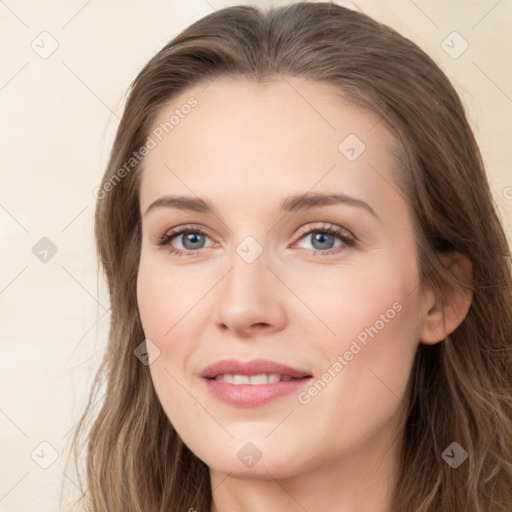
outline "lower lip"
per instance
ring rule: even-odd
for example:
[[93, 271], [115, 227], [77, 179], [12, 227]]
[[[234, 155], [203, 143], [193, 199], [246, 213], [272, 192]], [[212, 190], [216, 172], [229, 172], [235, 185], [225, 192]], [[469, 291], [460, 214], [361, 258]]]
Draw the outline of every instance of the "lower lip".
[[304, 378], [288, 381], [284, 381], [268, 384], [241, 384], [237, 385], [213, 379], [204, 379], [210, 393], [222, 402], [241, 407], [258, 407], [280, 397], [296, 392], [308, 382], [312, 379], [310, 378]]

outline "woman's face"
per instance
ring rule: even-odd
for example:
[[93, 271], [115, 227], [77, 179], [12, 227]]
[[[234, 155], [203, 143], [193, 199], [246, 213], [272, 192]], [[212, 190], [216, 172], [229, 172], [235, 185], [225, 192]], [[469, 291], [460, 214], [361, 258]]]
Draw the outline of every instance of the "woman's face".
[[393, 179], [398, 166], [391, 152], [392, 139], [378, 117], [342, 101], [331, 86], [297, 79], [281, 79], [262, 85], [239, 78], [220, 78], [207, 86], [191, 88], [174, 98], [160, 113], [151, 136], [153, 142], [143, 165], [140, 198], [142, 221], [142, 245], [137, 291], [141, 318], [151, 357], [150, 372], [162, 407], [186, 445], [212, 469], [233, 475], [283, 478], [371, 454], [384, 454], [397, 434], [406, 400], [405, 393], [427, 308], [420, 284], [411, 214]]

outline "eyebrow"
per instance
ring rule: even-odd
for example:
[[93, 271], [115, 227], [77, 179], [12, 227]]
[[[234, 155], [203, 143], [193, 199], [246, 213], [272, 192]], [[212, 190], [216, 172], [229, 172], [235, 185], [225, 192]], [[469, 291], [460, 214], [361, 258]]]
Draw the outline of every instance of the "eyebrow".
[[[318, 207], [339, 204], [343, 204], [364, 209], [373, 216], [380, 220], [378, 216], [370, 205], [360, 199], [343, 194], [309, 193], [297, 194], [284, 199], [280, 204], [280, 212], [290, 212], [303, 210]], [[197, 197], [179, 196], [170, 196], [166, 195], [159, 198], [152, 202], [147, 209], [144, 215], [146, 215], [152, 210], [159, 208], [173, 208], [203, 213], [214, 213], [215, 209], [209, 202]]]

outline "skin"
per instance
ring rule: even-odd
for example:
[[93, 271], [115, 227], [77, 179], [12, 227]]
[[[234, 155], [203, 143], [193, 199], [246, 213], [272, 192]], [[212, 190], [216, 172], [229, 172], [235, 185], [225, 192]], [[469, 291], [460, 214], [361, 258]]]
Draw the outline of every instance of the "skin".
[[[173, 99], [161, 112], [154, 126], [165, 121], [193, 95], [199, 104], [145, 157], [141, 185], [142, 247], [137, 286], [138, 305], [145, 334], [161, 351], [150, 367], [155, 390], [170, 421], [189, 448], [209, 466], [213, 491], [212, 511], [292, 511], [391, 512], [391, 493], [395, 480], [407, 385], [418, 344], [439, 342], [461, 322], [469, 307], [469, 299], [447, 291], [444, 310], [435, 295], [420, 282], [410, 209], [393, 181], [397, 164], [391, 152], [393, 139], [377, 116], [353, 106], [328, 85], [292, 78], [259, 84], [244, 79], [220, 77], [208, 86], [192, 87]], [[395, 303], [401, 308], [325, 387], [305, 405], [292, 393], [257, 408], [242, 408], [220, 402], [209, 393], [198, 373], [206, 366], [221, 359], [271, 359], [306, 371], [319, 379], [364, 329], [374, 325]], [[289, 195], [308, 192], [342, 193], [364, 201], [374, 210], [376, 217], [363, 208], [343, 203], [283, 213], [278, 204]], [[216, 208], [216, 214], [161, 207], [145, 212], [153, 201], [167, 194], [204, 198]], [[194, 255], [176, 256], [157, 244], [159, 237], [173, 229], [190, 223], [207, 232], [203, 242], [192, 245], [180, 234], [171, 241], [176, 249], [195, 251]], [[337, 226], [357, 239], [353, 247], [335, 237], [319, 245], [310, 233], [324, 224]], [[367, 148], [356, 160], [350, 162], [337, 146], [350, 134], [356, 134]], [[254, 238], [264, 252], [250, 264], [235, 251], [248, 235]], [[261, 459], [250, 468], [241, 463], [236, 453], [250, 441], [261, 451]]]

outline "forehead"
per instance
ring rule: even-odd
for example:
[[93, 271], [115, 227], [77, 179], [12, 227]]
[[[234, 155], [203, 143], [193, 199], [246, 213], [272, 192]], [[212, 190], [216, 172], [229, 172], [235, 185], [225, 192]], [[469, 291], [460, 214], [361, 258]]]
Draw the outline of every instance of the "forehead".
[[330, 190], [348, 188], [370, 191], [377, 195], [398, 165], [394, 155], [395, 141], [378, 115], [351, 104], [332, 85], [288, 77], [259, 83], [244, 78], [220, 77], [210, 83], [191, 87], [173, 98], [160, 111], [149, 134], [156, 145], [144, 159], [141, 186], [141, 207], [167, 188], [175, 192], [200, 194], [214, 188], [222, 194], [238, 193], [261, 199], [283, 191]]

